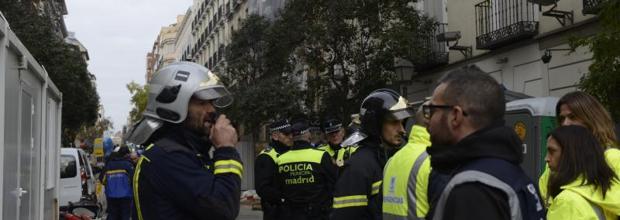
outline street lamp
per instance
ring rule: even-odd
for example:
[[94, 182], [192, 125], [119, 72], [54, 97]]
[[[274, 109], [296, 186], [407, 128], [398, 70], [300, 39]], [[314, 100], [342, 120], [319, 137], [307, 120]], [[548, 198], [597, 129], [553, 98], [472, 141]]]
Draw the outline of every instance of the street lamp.
[[414, 65], [408, 60], [401, 58], [395, 58], [394, 61], [394, 67], [398, 82], [397, 84], [399, 85], [401, 95], [406, 96], [406, 83], [410, 82], [415, 74], [414, 69]]

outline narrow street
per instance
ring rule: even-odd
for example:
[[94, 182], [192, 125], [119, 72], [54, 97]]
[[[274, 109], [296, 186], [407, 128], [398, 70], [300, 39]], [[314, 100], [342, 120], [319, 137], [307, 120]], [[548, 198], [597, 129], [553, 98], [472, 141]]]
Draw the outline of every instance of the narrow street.
[[344, 220], [387, 219], [547, 219], [551, 220], [620, 219], [620, 0], [378, 0], [348, 1], [253, 0], [8, 0], [0, 2], [0, 196], [0, 220], [154, 220], [219, 219], [258, 220], [275, 218], [289, 220], [320, 219]]

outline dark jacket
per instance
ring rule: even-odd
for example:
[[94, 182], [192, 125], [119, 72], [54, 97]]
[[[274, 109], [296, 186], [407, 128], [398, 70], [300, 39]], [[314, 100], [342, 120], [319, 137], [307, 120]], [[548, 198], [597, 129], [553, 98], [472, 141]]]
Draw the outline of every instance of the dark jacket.
[[99, 177], [101, 182], [105, 185], [105, 193], [107, 198], [129, 198], [133, 197], [132, 188], [132, 181], [134, 173], [134, 169], [133, 165], [129, 160], [122, 157], [114, 157], [107, 161], [103, 170]]
[[134, 194], [137, 201], [136, 208], [144, 220], [165, 219], [234, 219], [238, 216], [240, 201], [240, 188], [242, 169], [238, 152], [233, 148], [220, 148], [215, 150], [211, 159], [207, 153], [212, 144], [183, 127], [175, 127], [162, 134], [162, 138], [156, 138], [153, 145], [149, 146], [142, 156], [136, 168], [136, 173], [134, 177]]
[[276, 161], [273, 159], [289, 150], [289, 146], [285, 146], [281, 143], [276, 141], [272, 141], [269, 146], [264, 149], [256, 158], [255, 163], [255, 188], [257, 193], [260, 197], [264, 220], [278, 219], [280, 215], [280, 206], [283, 198], [282, 193], [277, 184], [277, 178], [278, 174]]
[[[431, 179], [430, 185], [443, 189], [446, 183], [446, 177], [450, 178], [462, 171], [461, 168], [471, 163], [484, 158], [499, 159], [517, 166], [522, 162], [523, 156], [521, 152], [521, 142], [513, 129], [504, 126], [497, 125], [479, 130], [466, 137], [453, 146], [438, 146], [434, 145], [426, 149], [430, 156], [433, 175], [440, 177]], [[451, 192], [447, 200], [443, 217], [448, 220], [455, 219], [510, 219], [510, 210], [508, 200], [506, 194], [500, 190], [478, 182], [466, 183], [456, 186]], [[438, 197], [442, 190], [433, 189], [429, 188], [429, 197], [432, 201], [431, 210], [427, 219], [432, 219]], [[522, 171], [506, 175], [525, 175]]]
[[382, 219], [382, 195], [381, 191], [382, 187], [383, 169], [387, 160], [385, 152], [377, 140], [365, 139], [359, 145], [357, 150], [345, 164], [337, 182], [334, 195], [334, 208], [331, 218], [337, 220], [356, 219], [354, 220], [377, 219]]

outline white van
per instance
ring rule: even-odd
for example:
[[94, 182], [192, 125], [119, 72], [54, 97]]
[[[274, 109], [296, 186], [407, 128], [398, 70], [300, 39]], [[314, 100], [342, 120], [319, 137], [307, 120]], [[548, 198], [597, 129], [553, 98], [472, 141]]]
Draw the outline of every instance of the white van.
[[92, 170], [91, 165], [86, 154], [83, 150], [75, 148], [61, 148], [60, 167], [60, 191], [59, 206], [68, 206], [69, 202], [76, 203], [80, 201], [82, 197], [90, 198], [96, 201], [95, 191], [96, 185], [95, 177]]

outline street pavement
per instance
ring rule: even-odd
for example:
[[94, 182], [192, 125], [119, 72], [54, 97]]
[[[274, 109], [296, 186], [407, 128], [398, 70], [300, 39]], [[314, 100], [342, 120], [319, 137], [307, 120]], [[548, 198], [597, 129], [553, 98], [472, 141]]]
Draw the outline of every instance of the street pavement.
[[250, 205], [248, 205], [242, 204], [240, 210], [239, 216], [238, 216], [237, 220], [262, 220], [262, 212], [260, 211], [254, 211], [252, 210]]

